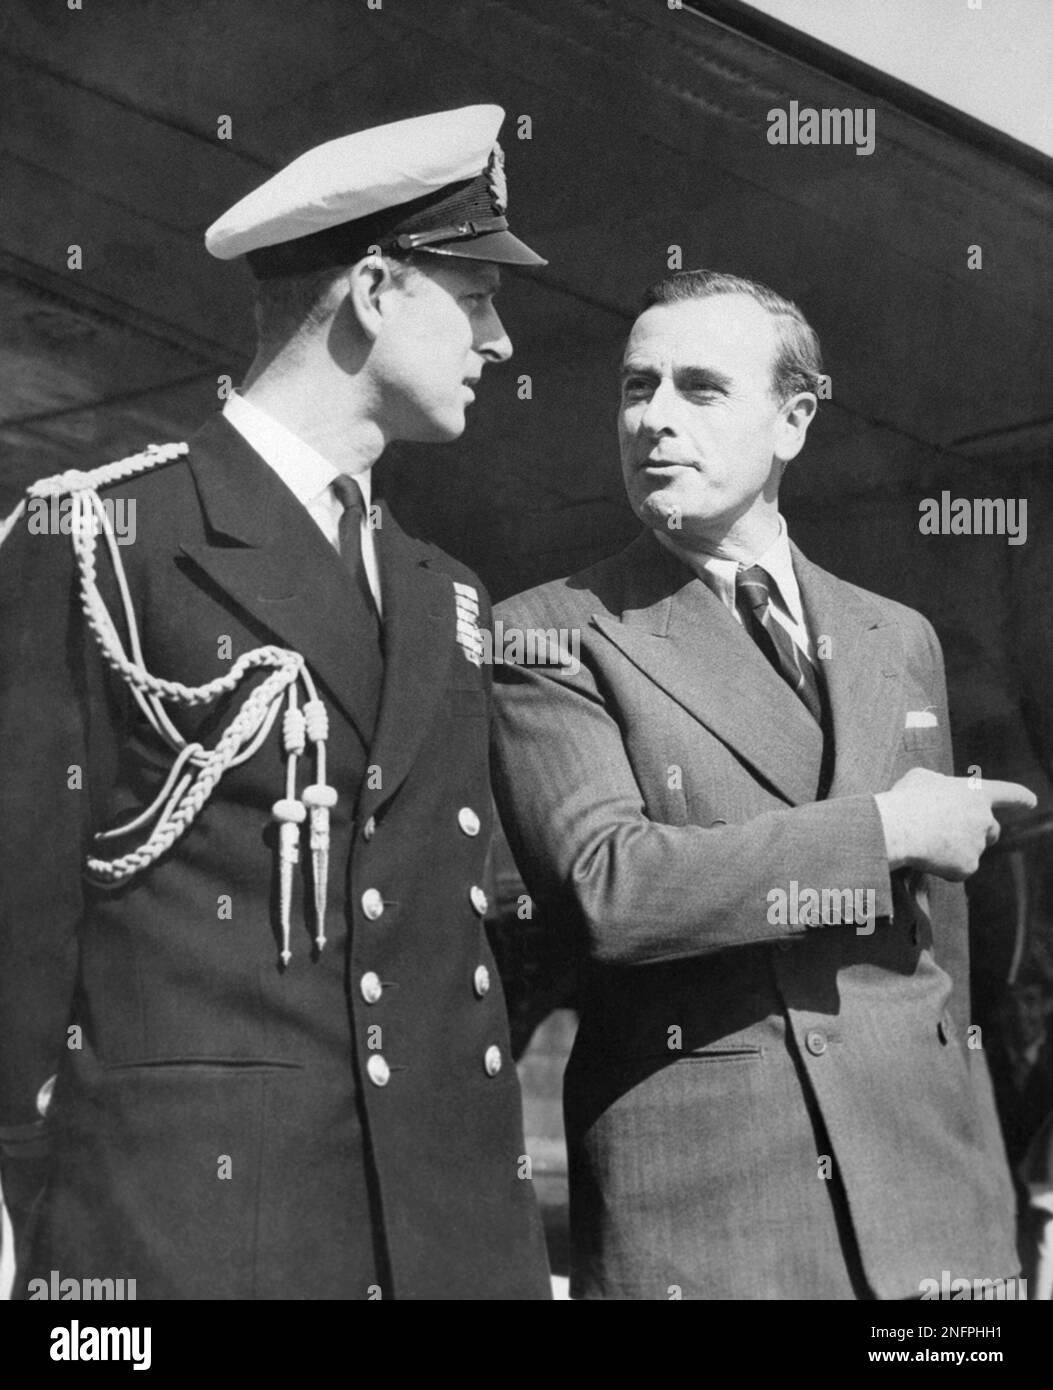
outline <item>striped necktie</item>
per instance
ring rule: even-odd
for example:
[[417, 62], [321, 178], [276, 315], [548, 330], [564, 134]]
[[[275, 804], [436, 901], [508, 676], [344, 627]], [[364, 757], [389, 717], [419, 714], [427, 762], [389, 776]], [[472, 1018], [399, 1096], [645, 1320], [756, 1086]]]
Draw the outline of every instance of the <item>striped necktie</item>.
[[736, 577], [736, 605], [743, 616], [746, 628], [769, 661], [800, 698], [818, 723], [822, 724], [822, 704], [817, 673], [811, 662], [782, 625], [776, 621], [771, 612], [771, 578], [762, 567], [755, 565], [748, 568], [740, 567]]

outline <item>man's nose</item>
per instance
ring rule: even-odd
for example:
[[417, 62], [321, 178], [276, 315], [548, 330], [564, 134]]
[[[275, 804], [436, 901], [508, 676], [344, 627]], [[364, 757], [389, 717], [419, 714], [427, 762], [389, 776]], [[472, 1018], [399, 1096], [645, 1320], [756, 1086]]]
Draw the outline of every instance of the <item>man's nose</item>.
[[671, 383], [663, 381], [657, 385], [640, 418], [640, 429], [654, 435], [675, 432], [675, 418], [676, 394]]
[[476, 337], [475, 349], [487, 362], [498, 363], [507, 361], [513, 353], [513, 346], [496, 311], [491, 311]]

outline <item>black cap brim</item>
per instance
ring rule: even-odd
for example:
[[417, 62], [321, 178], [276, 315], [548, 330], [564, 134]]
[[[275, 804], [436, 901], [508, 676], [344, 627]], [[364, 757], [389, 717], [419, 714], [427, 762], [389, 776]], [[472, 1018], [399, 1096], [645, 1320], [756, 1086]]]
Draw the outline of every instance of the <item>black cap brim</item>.
[[472, 238], [457, 239], [417, 248], [415, 254], [424, 253], [485, 261], [501, 264], [525, 266], [544, 266], [549, 262], [537, 254], [509, 231], [496, 231]]

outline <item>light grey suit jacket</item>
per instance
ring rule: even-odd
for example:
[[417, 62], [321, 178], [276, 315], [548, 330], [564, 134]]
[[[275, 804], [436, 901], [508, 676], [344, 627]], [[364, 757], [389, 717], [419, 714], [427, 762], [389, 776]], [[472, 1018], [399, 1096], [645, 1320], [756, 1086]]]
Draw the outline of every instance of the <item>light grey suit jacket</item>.
[[[570, 1167], [574, 1296], [626, 1298], [915, 1298], [923, 1279], [1005, 1277], [1015, 1273], [1013, 1198], [982, 1051], [970, 1046], [966, 904], [961, 886], [889, 870], [875, 794], [915, 766], [952, 771], [943, 663], [934, 631], [920, 614], [834, 578], [792, 551], [810, 630], [822, 642], [836, 756], [827, 795], [820, 794], [823, 735], [806, 709], [708, 587], [645, 532], [622, 553], [570, 579], [543, 586], [499, 606], [495, 788], [505, 828], [531, 894], [578, 933], [589, 964], [588, 995], [564, 1087]], [[870, 893], [877, 924], [779, 925], [776, 889], [791, 903], [808, 888]], [[580, 667], [500, 663], [519, 629], [563, 630], [566, 650], [580, 642]]]

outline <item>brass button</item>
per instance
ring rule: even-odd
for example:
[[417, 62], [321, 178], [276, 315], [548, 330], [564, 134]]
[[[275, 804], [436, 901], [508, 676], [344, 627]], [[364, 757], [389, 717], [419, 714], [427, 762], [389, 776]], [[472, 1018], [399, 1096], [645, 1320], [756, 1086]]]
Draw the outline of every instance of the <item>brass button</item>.
[[488, 899], [483, 889], [477, 885], [473, 885], [470, 889], [469, 894], [472, 906], [480, 916], [484, 916], [488, 907]]
[[40, 1087], [36, 1099], [36, 1107], [38, 1114], [42, 1117], [46, 1117], [50, 1108], [54, 1088], [57, 1078], [53, 1075]]
[[499, 1047], [495, 1045], [491, 1045], [486, 1051], [484, 1058], [484, 1065], [487, 1075], [491, 1077], [495, 1076], [500, 1072], [503, 1062], [502, 1054]]
[[383, 915], [384, 905], [380, 892], [374, 888], [369, 888], [363, 894], [361, 900], [362, 909], [366, 918], [371, 921], [375, 921]]
[[826, 1052], [827, 1046], [827, 1039], [824, 1033], [818, 1030], [813, 1030], [808, 1032], [805, 1042], [807, 1050], [814, 1056], [819, 1056]]
[[372, 1082], [379, 1087], [383, 1087], [387, 1085], [390, 1079], [390, 1069], [385, 1059], [380, 1054], [372, 1054], [367, 1063], [367, 1072]]
[[371, 815], [364, 824], [362, 830], [362, 838], [368, 842], [372, 840], [376, 830], [376, 824], [375, 817]]
[[474, 973], [473, 982], [474, 991], [480, 999], [486, 996], [490, 989], [491, 985], [490, 974], [486, 965], [480, 964], [476, 969]]
[[474, 837], [479, 834], [481, 827], [480, 818], [472, 808], [467, 806], [460, 809], [457, 816], [459, 826], [467, 836]]
[[368, 1004], [376, 1004], [380, 999], [383, 992], [383, 985], [375, 972], [370, 971], [363, 975], [360, 982], [360, 989], [363, 997]]

